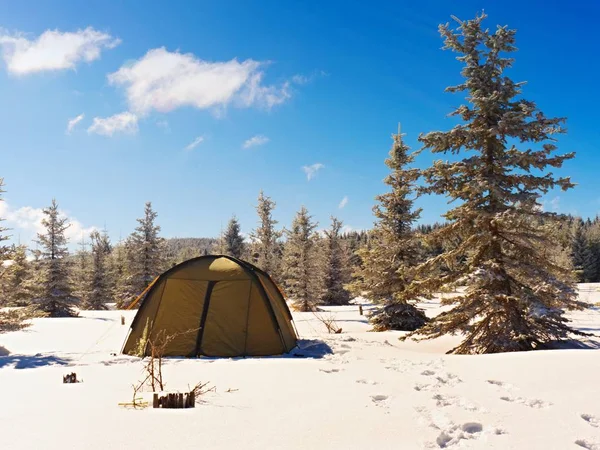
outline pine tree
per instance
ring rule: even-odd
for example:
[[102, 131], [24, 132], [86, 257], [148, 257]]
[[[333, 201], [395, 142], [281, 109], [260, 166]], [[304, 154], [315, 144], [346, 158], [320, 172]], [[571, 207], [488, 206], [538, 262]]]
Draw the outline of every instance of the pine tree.
[[318, 272], [316, 271], [317, 253], [315, 245], [315, 230], [318, 224], [312, 221], [307, 209], [303, 206], [294, 218], [291, 229], [286, 231], [287, 240], [284, 246], [282, 276], [285, 292], [294, 302], [295, 309], [306, 312], [314, 310], [318, 299], [319, 281]]
[[91, 255], [92, 261], [87, 291], [88, 292], [82, 305], [83, 309], [98, 310], [108, 309], [106, 303], [112, 302], [112, 293], [110, 283], [110, 274], [108, 268], [108, 260], [111, 250], [110, 240], [106, 232], [100, 233], [97, 231], [93, 231], [90, 236], [91, 242]]
[[278, 222], [273, 218], [272, 213], [275, 207], [275, 202], [269, 197], [264, 195], [261, 189], [258, 199], [258, 204], [256, 208], [259, 218], [259, 226], [251, 234], [252, 241], [253, 259], [255, 264], [277, 280], [279, 275], [281, 260], [281, 247], [279, 241], [283, 232], [274, 229]]
[[[569, 178], [558, 178], [545, 170], [548, 166], [559, 168], [575, 154], [553, 155], [556, 150], [553, 135], [564, 132], [561, 118], [548, 118], [530, 101], [520, 98], [522, 83], [514, 83], [504, 72], [513, 65], [513, 60], [503, 55], [515, 51], [515, 31], [501, 26], [493, 34], [481, 27], [485, 16], [481, 14], [474, 19], [459, 23], [458, 30], [452, 30], [448, 24], [440, 26], [440, 33], [445, 39], [445, 47], [459, 54], [457, 59], [464, 64], [462, 74], [465, 80], [458, 86], [447, 88], [449, 92], [468, 92], [468, 105], [462, 105], [451, 114], [463, 120], [449, 132], [434, 131], [418, 138], [433, 153], [460, 155], [470, 151], [469, 157], [457, 162], [437, 161], [423, 173], [427, 183], [423, 192], [443, 195], [461, 203], [444, 215], [450, 224], [431, 234], [443, 240], [456, 239], [458, 245], [421, 265], [418, 272], [422, 278], [415, 291], [438, 292], [466, 284], [465, 292], [442, 302], [454, 308], [441, 314], [415, 333], [424, 338], [435, 338], [443, 334], [465, 333], [463, 342], [449, 352], [462, 354], [533, 350], [551, 341], [566, 338], [577, 332], [567, 325], [564, 309], [581, 308], [571, 277], [571, 271], [544, 258], [543, 249], [551, 244], [547, 228], [541, 225], [542, 221], [552, 222], [553, 215], [543, 211], [538, 201], [541, 195], [556, 187], [566, 190], [574, 187]], [[430, 276], [431, 270], [444, 261], [449, 264], [449, 271], [442, 276]], [[531, 142], [535, 148], [518, 149], [519, 143]]]
[[322, 286], [322, 293], [320, 297], [320, 303], [328, 305], [347, 305], [350, 300], [350, 293], [346, 290], [345, 285], [349, 282], [350, 278], [347, 255], [344, 248], [340, 233], [343, 223], [335, 217], [331, 217], [331, 228], [323, 233], [325, 234], [323, 249], [322, 268], [323, 275]]
[[6, 306], [20, 307], [27, 306], [35, 296], [35, 288], [32, 282], [32, 265], [27, 259], [27, 247], [24, 245], [13, 246], [11, 253], [11, 264], [5, 269], [4, 282], [4, 287]]
[[420, 253], [419, 244], [412, 229], [414, 223], [420, 215], [420, 210], [413, 210], [413, 192], [419, 176], [419, 170], [406, 167], [414, 160], [400, 133], [393, 136], [393, 144], [385, 163], [391, 172], [384, 181], [392, 190], [376, 197], [378, 203], [373, 210], [377, 220], [371, 235], [370, 245], [358, 252], [363, 263], [355, 274], [355, 281], [349, 286], [355, 295], [364, 295], [371, 300], [384, 306], [371, 314], [371, 322], [377, 332], [390, 329], [412, 331], [420, 327], [428, 320], [424, 313], [409, 302], [415, 297], [407, 288], [412, 280], [412, 272], [418, 262]]
[[225, 254], [241, 259], [243, 256], [245, 249], [245, 243], [243, 238], [241, 234], [241, 228], [239, 223], [235, 215], [230, 219], [226, 230], [223, 236], [224, 248]]
[[137, 219], [139, 225], [129, 237], [125, 243], [126, 255], [126, 278], [123, 283], [117, 301], [119, 307], [125, 307], [139, 295], [165, 268], [164, 255], [164, 239], [159, 236], [160, 226], [155, 225], [157, 214], [152, 208], [151, 202], [147, 202], [145, 206], [145, 213], [143, 218]]
[[42, 224], [46, 231], [37, 235], [37, 243], [41, 246], [39, 265], [36, 272], [38, 277], [37, 281], [40, 285], [40, 297], [34, 299], [33, 308], [36, 313], [53, 317], [66, 317], [78, 315], [72, 308], [78, 299], [73, 296], [70, 280], [67, 241], [65, 232], [68, 228], [67, 218], [60, 215], [57, 202], [53, 199], [50, 207], [43, 209], [44, 218]]

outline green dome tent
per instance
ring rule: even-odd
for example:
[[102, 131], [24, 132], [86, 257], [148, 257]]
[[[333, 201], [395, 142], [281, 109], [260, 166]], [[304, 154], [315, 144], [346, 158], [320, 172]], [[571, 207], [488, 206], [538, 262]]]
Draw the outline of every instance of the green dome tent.
[[137, 354], [141, 341], [145, 348], [145, 355], [149, 354], [149, 346], [143, 342], [145, 336], [151, 341], [161, 330], [173, 337], [167, 344], [164, 356], [220, 356], [224, 357], [245, 356], [263, 356], [287, 353], [296, 346], [297, 337], [293, 327], [291, 314], [282, 294], [268, 274], [251, 264], [228, 256], [218, 255], [209, 255], [192, 259], [175, 266], [158, 277], [146, 292], [140, 307], [134, 319], [122, 350], [126, 354]]

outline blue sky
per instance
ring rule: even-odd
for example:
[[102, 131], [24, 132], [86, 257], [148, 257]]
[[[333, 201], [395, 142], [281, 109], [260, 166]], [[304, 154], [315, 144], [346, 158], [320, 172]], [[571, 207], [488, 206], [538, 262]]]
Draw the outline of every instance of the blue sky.
[[[511, 77], [528, 82], [523, 93], [550, 116], [567, 116], [569, 134], [560, 138], [560, 150], [578, 152], [560, 173], [571, 176], [578, 185], [574, 191], [553, 193], [546, 198], [546, 208], [593, 217], [600, 209], [597, 169], [600, 156], [594, 145], [600, 142], [597, 43], [593, 33], [600, 16], [600, 6], [595, 2], [565, 2], [547, 1], [303, 2], [270, 0], [201, 2], [101, 1], [5, 2], [1, 8], [0, 117], [1, 170], [7, 189], [1, 211], [14, 235], [26, 241], [34, 234], [41, 209], [54, 197], [73, 222], [72, 238], [91, 227], [107, 227], [114, 240], [131, 233], [146, 201], [153, 201], [165, 236], [214, 236], [235, 212], [247, 233], [256, 225], [254, 206], [260, 188], [277, 202], [276, 218], [286, 226], [303, 203], [324, 228], [333, 213], [355, 230], [372, 226], [373, 197], [385, 189], [382, 182], [392, 134], [400, 121], [408, 144], [416, 150], [418, 133], [452, 128], [453, 122], [446, 116], [463, 98], [442, 92], [446, 86], [459, 82], [461, 66], [450, 52], [443, 52], [436, 25], [450, 20], [450, 14], [469, 19], [484, 8], [491, 28], [504, 23], [518, 30], [516, 61]], [[422, 222], [435, 222], [448, 207], [444, 198], [428, 197], [417, 202], [423, 209]], [[434, 158], [425, 152], [417, 160], [418, 167], [426, 167]], [[310, 181], [304, 167], [313, 167]]]

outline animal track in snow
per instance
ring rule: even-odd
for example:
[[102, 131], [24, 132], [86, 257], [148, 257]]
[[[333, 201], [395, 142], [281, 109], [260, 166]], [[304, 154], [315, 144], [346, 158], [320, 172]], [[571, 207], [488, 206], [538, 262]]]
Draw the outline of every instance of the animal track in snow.
[[581, 418], [592, 426], [597, 428], [600, 427], [600, 419], [592, 415], [588, 414], [581, 414], [580, 416]]
[[504, 401], [511, 402], [520, 403], [532, 408], [539, 409], [546, 408], [553, 405], [551, 402], [547, 402], [539, 399], [529, 399], [518, 397], [503, 396], [499, 398]]
[[587, 450], [600, 450], [600, 444], [597, 444], [584, 439], [579, 439], [575, 441], [575, 444]]

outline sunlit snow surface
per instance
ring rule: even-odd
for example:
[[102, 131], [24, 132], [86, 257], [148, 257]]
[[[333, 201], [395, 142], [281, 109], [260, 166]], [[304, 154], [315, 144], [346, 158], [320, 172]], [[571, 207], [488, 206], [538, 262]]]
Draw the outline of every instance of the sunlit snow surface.
[[[461, 340], [451, 336], [419, 343], [398, 341], [401, 332], [372, 333], [356, 305], [330, 308], [343, 332], [334, 336], [327, 334], [323, 325], [310, 313], [293, 313], [302, 340], [294, 356], [239, 359], [170, 359], [163, 368], [168, 390], [184, 390], [200, 381], [209, 381], [217, 390], [206, 395], [204, 403], [191, 410], [130, 410], [117, 405], [131, 400], [131, 385], [142, 378], [142, 364], [139, 359], [118, 354], [135, 312], [125, 312], [126, 325], [120, 325], [121, 311], [82, 312], [79, 319], [36, 319], [31, 327], [23, 331], [0, 335], [0, 345], [11, 353], [0, 357], [0, 448], [5, 449], [281, 449], [417, 449], [429, 448], [532, 449], [600, 449], [600, 351], [596, 349], [573, 349], [478, 356], [449, 356], [444, 353]], [[600, 307], [593, 307], [588, 310], [569, 314], [577, 328], [600, 336]], [[591, 304], [600, 302], [600, 285], [580, 285], [580, 298]], [[83, 383], [62, 385], [62, 375], [75, 371]], [[437, 300], [424, 304], [430, 317], [440, 311]], [[600, 348], [600, 339], [587, 341], [587, 347]]]

